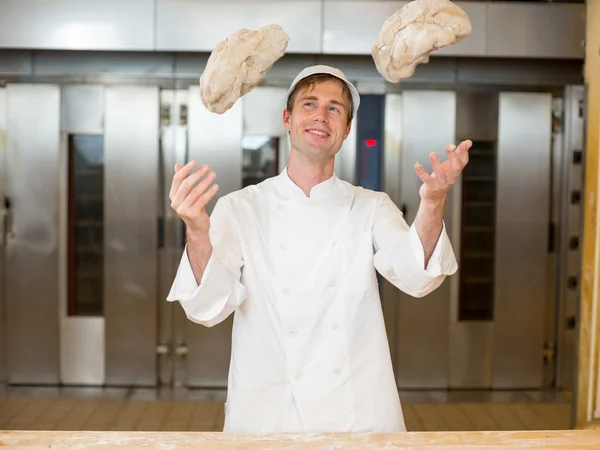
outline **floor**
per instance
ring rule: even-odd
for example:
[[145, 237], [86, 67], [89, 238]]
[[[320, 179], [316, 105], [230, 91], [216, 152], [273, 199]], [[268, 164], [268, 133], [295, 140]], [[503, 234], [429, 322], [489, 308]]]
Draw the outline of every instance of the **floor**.
[[[0, 385], [0, 430], [89, 430], [154, 431], [222, 431], [224, 417], [223, 406], [226, 392], [222, 390], [63, 388], [43, 387], [9, 387]], [[571, 429], [571, 398], [569, 393], [534, 391], [400, 391], [400, 397], [402, 402], [408, 431], [456, 431], [566, 429]]]

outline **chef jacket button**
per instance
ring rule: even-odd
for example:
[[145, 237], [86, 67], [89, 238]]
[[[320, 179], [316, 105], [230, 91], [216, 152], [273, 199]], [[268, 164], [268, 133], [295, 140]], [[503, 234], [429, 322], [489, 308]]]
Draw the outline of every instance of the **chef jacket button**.
[[287, 247], [285, 243], [281, 243], [280, 245], [280, 249], [283, 251], [286, 251]]
[[339, 327], [337, 323], [338, 322], [333, 322], [335, 323], [332, 323], [331, 327], [333, 330], [337, 330]]
[[293, 328], [288, 330], [288, 335], [293, 336], [295, 336], [297, 334], [297, 330]]
[[330, 288], [331, 287], [335, 287], [337, 283], [336, 282], [335, 280], [331, 280], [329, 283]]
[[295, 380], [299, 380], [301, 379], [303, 375], [302, 372], [298, 372], [295, 377], [297, 379]]
[[280, 210], [282, 210], [284, 208], [283, 204], [279, 203], [281, 204], [278, 204], [277, 208]]
[[283, 292], [285, 295], [289, 294], [290, 291], [289, 288], [285, 288], [284, 287]]
[[335, 368], [333, 372], [335, 375], [339, 375], [341, 373], [341, 369], [339, 368]]

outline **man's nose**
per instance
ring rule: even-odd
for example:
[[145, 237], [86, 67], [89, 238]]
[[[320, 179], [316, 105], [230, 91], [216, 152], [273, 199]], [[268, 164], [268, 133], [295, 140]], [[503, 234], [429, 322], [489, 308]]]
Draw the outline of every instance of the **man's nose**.
[[327, 109], [327, 107], [319, 107], [315, 113], [313, 120], [325, 122], [328, 120]]

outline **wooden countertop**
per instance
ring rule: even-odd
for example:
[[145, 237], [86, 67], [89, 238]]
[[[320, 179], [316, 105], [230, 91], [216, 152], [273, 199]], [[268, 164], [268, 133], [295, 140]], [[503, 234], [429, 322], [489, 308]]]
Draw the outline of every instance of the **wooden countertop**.
[[374, 449], [434, 448], [438, 449], [481, 448], [489, 449], [498, 448], [589, 449], [593, 448], [600, 449], [600, 430], [563, 430], [559, 431], [530, 431], [448, 432], [412, 432], [396, 434], [354, 434], [284, 435], [236, 434], [193, 432], [125, 432], [113, 431], [109, 432], [63, 431], [0, 431], [0, 447], [36, 449], [115, 448], [154, 448], [169, 449], [194, 448], [256, 450], [303, 448], [328, 450], [365, 448]]

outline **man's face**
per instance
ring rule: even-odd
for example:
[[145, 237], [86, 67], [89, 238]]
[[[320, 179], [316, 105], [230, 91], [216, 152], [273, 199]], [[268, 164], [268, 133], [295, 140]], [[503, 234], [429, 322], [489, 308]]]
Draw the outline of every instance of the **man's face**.
[[351, 110], [351, 105], [345, 97], [340, 83], [334, 80], [329, 80], [300, 88], [297, 92], [291, 114], [284, 110], [283, 117], [284, 125], [290, 133], [291, 146], [309, 159], [316, 161], [323, 160], [334, 157], [349, 133], [351, 125], [347, 123], [347, 118]]

